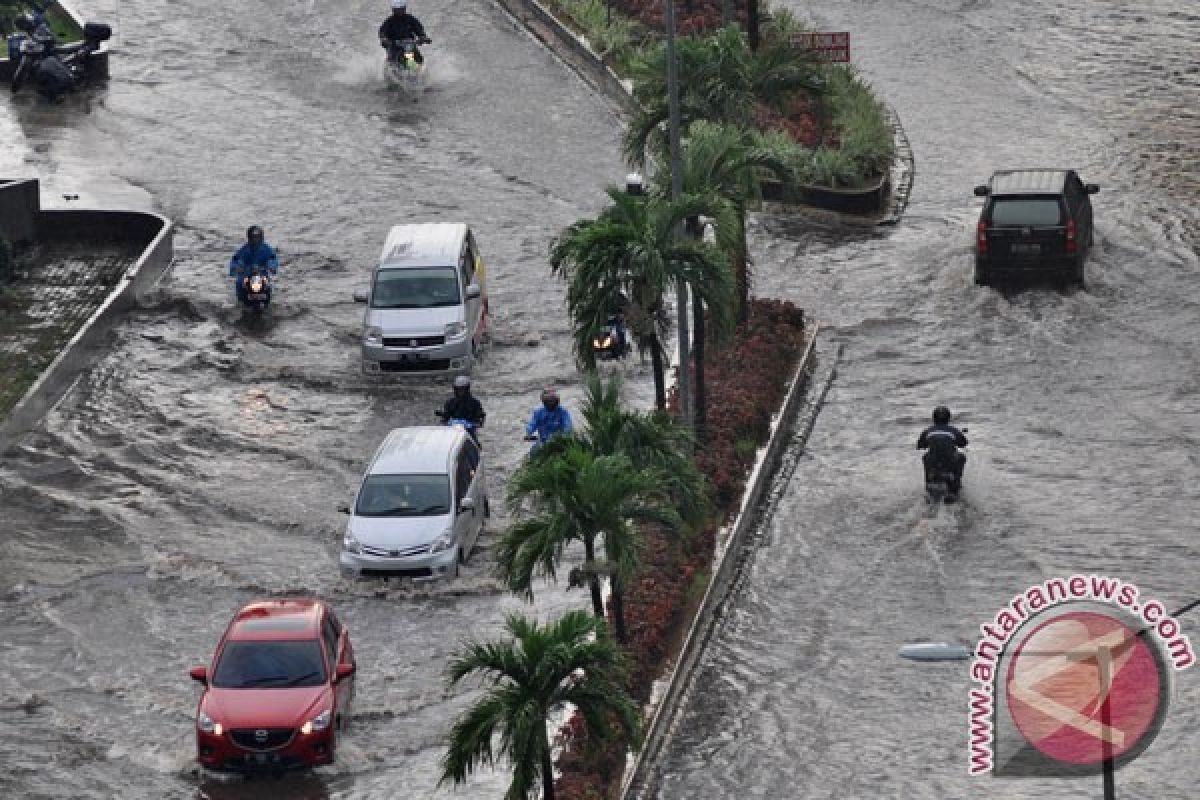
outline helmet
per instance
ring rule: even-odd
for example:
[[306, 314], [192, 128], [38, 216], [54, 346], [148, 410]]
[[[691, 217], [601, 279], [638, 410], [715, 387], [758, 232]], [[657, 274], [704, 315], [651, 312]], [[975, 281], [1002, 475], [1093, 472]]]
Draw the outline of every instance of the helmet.
[[546, 387], [541, 394], [541, 399], [544, 406], [548, 409], [552, 410], [558, 407], [560, 400], [557, 390], [552, 387]]
[[31, 35], [36, 29], [36, 24], [32, 16], [28, 14], [23, 14], [18, 16], [12, 21], [15, 28]]
[[262, 241], [264, 237], [263, 229], [257, 225], [253, 225], [247, 228], [246, 235], [248, 241], [254, 241], [255, 239]]
[[394, 10], [405, 10], [407, 6], [407, 0], [391, 0], [391, 8]]
[[459, 375], [453, 382], [453, 388], [456, 394], [460, 390], [469, 391], [471, 387], [471, 381], [469, 377], [465, 375]]
[[945, 406], [939, 406], [934, 409], [932, 416], [934, 424], [944, 425], [949, 423], [951, 418], [951, 411]]

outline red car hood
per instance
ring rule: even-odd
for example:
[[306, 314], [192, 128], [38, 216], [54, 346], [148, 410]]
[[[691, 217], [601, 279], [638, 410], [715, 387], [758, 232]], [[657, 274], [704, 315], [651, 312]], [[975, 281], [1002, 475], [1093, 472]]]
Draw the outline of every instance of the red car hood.
[[329, 687], [323, 685], [315, 687], [262, 689], [237, 689], [209, 688], [201, 707], [214, 721], [221, 723], [224, 728], [271, 728], [300, 727], [306, 721], [332, 705], [333, 694]]

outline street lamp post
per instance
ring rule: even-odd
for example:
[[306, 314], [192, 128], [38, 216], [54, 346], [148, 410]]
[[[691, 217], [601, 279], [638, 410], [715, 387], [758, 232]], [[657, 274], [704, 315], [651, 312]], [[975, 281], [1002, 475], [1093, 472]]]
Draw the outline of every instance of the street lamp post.
[[[669, 140], [672, 201], [678, 201], [682, 193], [682, 178], [680, 160], [680, 121], [678, 65], [676, 60], [674, 0], [665, 0], [666, 49], [668, 80]], [[691, 423], [691, 372], [689, 360], [689, 331], [687, 310], [688, 306], [688, 287], [680, 281], [677, 285], [677, 315], [679, 362], [679, 377], [678, 382], [681, 414], [686, 423]]]

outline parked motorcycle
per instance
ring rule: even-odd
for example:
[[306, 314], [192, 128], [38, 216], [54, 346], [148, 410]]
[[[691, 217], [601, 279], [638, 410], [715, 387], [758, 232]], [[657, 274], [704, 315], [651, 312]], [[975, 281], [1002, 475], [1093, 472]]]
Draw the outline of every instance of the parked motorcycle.
[[418, 38], [406, 38], [398, 40], [389, 47], [384, 69], [385, 78], [391, 86], [400, 86], [407, 89], [415, 89], [419, 87], [421, 77], [426, 66], [417, 59], [418, 45], [432, 43], [428, 37]]
[[37, 92], [47, 99], [54, 100], [95, 80], [104, 79], [104, 70], [98, 63], [98, 54], [103, 43], [111, 38], [111, 26], [98, 23], [85, 23], [82, 42], [59, 47], [54, 36], [45, 25], [39, 25], [19, 43], [19, 60], [11, 81], [11, 90], [16, 93], [27, 83], [33, 85]]
[[[950, 504], [956, 502], [961, 491], [961, 480], [956, 476], [954, 466], [944, 458], [925, 468], [925, 486], [927, 494], [927, 500], [931, 505]], [[961, 428], [964, 434], [968, 432], [968, 428]]]
[[454, 417], [448, 417], [444, 411], [438, 409], [434, 411], [435, 416], [443, 420], [444, 424], [448, 427], [457, 427], [462, 429], [481, 447], [478, 436], [478, 425], [470, 420]]

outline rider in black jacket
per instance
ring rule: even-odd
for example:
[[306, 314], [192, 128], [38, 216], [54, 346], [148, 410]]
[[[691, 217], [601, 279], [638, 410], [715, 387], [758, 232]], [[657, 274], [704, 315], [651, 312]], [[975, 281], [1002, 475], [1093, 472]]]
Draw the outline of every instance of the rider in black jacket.
[[[409, 38], [415, 39], [420, 43], [430, 43], [422, 24], [417, 18], [407, 12], [407, 0], [392, 0], [392, 14], [381, 25], [378, 32], [381, 45], [386, 49], [390, 48], [396, 41]], [[415, 60], [419, 63], [423, 63], [423, 57], [418, 48], [415, 53]]]
[[951, 489], [957, 492], [961, 487], [962, 476], [967, 456], [958, 449], [968, 445], [968, 441], [962, 431], [950, 424], [951, 412], [946, 406], [938, 406], [933, 412], [933, 425], [925, 429], [919, 436], [916, 447], [927, 451], [923, 457], [927, 483], [933, 468], [940, 466], [949, 466], [955, 474], [955, 484]]
[[[453, 419], [462, 419], [472, 423], [478, 427], [483, 427], [486, 414], [481, 403], [471, 392], [471, 379], [463, 374], [455, 379], [453, 386], [454, 395], [446, 401], [439, 415], [447, 422]], [[478, 441], [476, 434], [472, 431], [472, 437]]]

